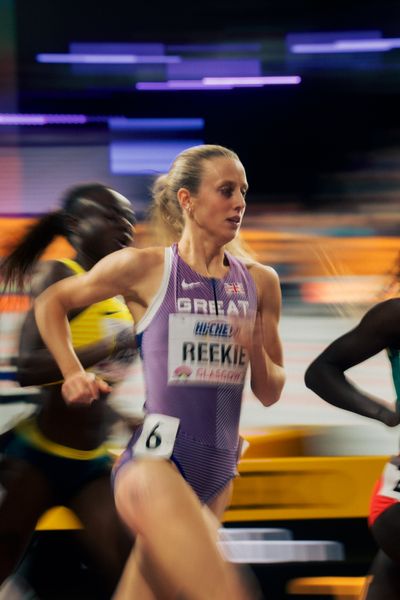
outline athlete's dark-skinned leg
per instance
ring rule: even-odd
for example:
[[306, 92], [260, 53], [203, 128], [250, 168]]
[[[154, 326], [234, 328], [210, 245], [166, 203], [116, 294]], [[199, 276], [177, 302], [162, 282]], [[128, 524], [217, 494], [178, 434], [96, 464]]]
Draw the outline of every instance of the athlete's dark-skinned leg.
[[53, 497], [51, 488], [45, 476], [36, 468], [20, 459], [3, 456], [0, 463], [0, 584], [13, 572], [24, 553], [34, 532], [36, 523], [42, 514], [52, 505]]

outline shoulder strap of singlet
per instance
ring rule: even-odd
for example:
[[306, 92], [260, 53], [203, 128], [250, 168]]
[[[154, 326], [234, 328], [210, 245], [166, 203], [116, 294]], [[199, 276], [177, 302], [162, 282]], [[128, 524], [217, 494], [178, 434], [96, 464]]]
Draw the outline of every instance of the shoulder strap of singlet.
[[77, 274], [82, 274], [86, 272], [77, 262], [71, 259], [67, 258], [61, 258], [56, 260], [64, 264], [74, 272]]
[[164, 255], [164, 270], [162, 280], [158, 291], [149, 306], [147, 310], [136, 326], [136, 333], [138, 334], [142, 333], [149, 324], [155, 315], [163, 301], [168, 287], [172, 267], [173, 251], [171, 247], [166, 247]]

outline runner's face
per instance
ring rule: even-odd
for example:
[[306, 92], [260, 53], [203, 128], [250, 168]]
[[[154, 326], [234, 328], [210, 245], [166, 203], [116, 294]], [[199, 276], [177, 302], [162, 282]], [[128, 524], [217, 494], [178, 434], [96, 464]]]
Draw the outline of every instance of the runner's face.
[[202, 177], [200, 186], [196, 194], [191, 196], [192, 200], [192, 213], [194, 222], [200, 230], [225, 244], [235, 238], [240, 228], [246, 205], [245, 197], [248, 187], [245, 171], [241, 163], [237, 160], [224, 157], [219, 157], [209, 160], [204, 160], [202, 164]]

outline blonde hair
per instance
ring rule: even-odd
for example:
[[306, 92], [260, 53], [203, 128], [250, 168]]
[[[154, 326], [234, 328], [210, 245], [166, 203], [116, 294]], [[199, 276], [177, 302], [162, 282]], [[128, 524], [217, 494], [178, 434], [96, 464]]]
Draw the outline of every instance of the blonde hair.
[[[176, 157], [168, 173], [160, 176], [155, 181], [152, 188], [153, 201], [150, 211], [150, 218], [157, 244], [168, 246], [177, 241], [181, 238], [184, 226], [184, 217], [182, 209], [177, 198], [177, 193], [180, 188], [187, 188], [191, 194], [195, 195], [200, 187], [203, 172], [202, 165], [203, 161], [221, 157], [239, 161], [238, 155], [230, 149], [217, 145], [200, 145], [186, 149]], [[248, 263], [254, 262], [254, 255], [238, 236], [226, 246], [227, 250]]]

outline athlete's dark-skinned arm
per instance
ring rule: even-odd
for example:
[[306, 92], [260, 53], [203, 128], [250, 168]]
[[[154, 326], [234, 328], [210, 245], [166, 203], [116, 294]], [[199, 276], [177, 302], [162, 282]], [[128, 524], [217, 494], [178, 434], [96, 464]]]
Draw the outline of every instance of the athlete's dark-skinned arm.
[[281, 291], [278, 276], [273, 269], [257, 263], [249, 270], [256, 283], [258, 298], [258, 309], [252, 337], [252, 343], [250, 348], [251, 386], [252, 391], [264, 406], [270, 406], [279, 400], [285, 381], [285, 373], [283, 365], [283, 351], [278, 329], [281, 307]]
[[126, 299], [130, 299], [132, 293], [130, 282], [141, 283], [149, 269], [148, 254], [152, 258], [154, 253], [147, 250], [139, 250], [132, 248], [126, 248], [113, 253], [102, 259], [88, 272], [80, 276], [70, 277], [56, 283], [46, 290], [35, 300], [34, 307], [37, 325], [43, 339], [56, 361], [63, 375], [62, 395], [67, 403], [90, 403], [97, 399], [100, 394], [110, 391], [110, 387], [102, 380], [85, 371], [73, 347], [70, 328], [67, 317], [74, 309], [92, 304], [120, 294]]
[[359, 389], [345, 375], [346, 370], [363, 362], [386, 348], [399, 348], [400, 342], [400, 299], [393, 299], [381, 303], [369, 310], [358, 325], [354, 329], [337, 339], [323, 352], [316, 358], [306, 371], [305, 378], [306, 386], [312, 390], [323, 399], [333, 405], [358, 414], [375, 419], [389, 426], [396, 426], [400, 421], [400, 416], [395, 409], [383, 400], [374, 397]]
[[[19, 354], [14, 363], [17, 368], [17, 381], [22, 386], [39, 386], [54, 382], [61, 382], [63, 378], [61, 372], [56, 363], [53, 357], [46, 348], [38, 348], [28, 352], [25, 345], [25, 350]], [[89, 368], [105, 359], [117, 356], [119, 352], [123, 352], [134, 349], [135, 339], [132, 327], [132, 335], [130, 339], [130, 344], [126, 344], [127, 337], [118, 336], [105, 338], [95, 343], [80, 347], [76, 351], [78, 357], [84, 369]]]
[[[17, 380], [21, 386], [38, 386], [63, 380], [62, 374], [49, 350], [45, 347], [36, 325], [33, 310], [30, 310], [25, 319], [20, 334], [18, 355], [14, 363], [17, 368]], [[77, 352], [78, 357], [84, 368], [88, 368], [122, 350], [121, 344], [126, 345], [126, 338], [118, 338], [108, 337], [95, 343], [79, 348]], [[46, 261], [40, 265], [33, 279], [32, 286], [32, 296], [36, 297], [54, 283], [75, 274], [63, 263], [59, 261]], [[81, 312], [78, 308], [70, 316], [75, 316]], [[132, 328], [131, 348], [134, 340]]]

